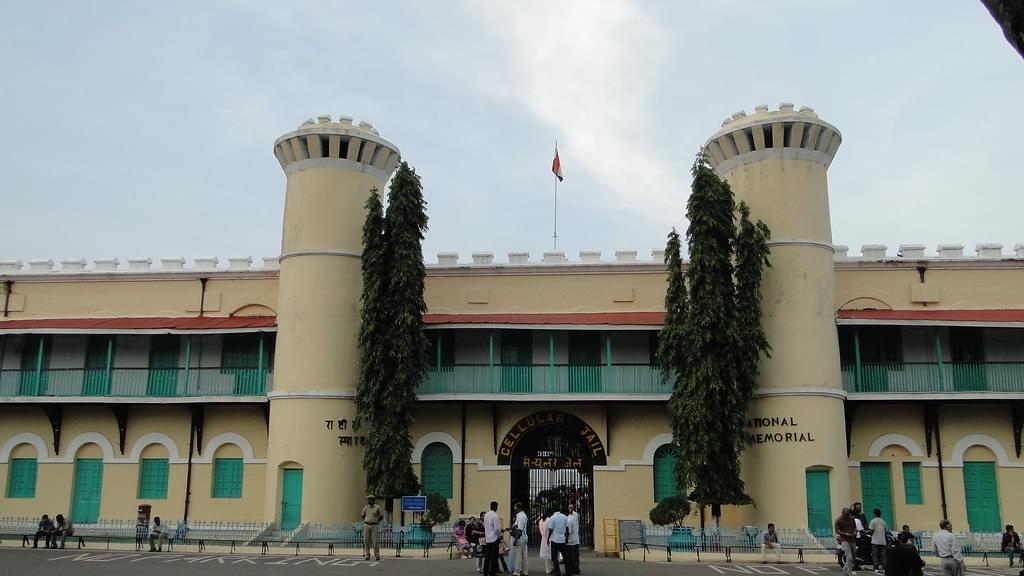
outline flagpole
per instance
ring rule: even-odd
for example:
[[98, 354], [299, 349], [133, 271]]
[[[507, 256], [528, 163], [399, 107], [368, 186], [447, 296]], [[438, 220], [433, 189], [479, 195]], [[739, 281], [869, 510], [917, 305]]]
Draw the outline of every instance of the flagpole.
[[[553, 250], [557, 251], [557, 193], [558, 175], [553, 173], [554, 193], [554, 212], [553, 235]], [[557, 157], [557, 140], [556, 138], [555, 145], [556, 159]]]
[[557, 176], [553, 177], [554, 183], [554, 218], [553, 241], [553, 250], [557, 250], [557, 188], [558, 180]]

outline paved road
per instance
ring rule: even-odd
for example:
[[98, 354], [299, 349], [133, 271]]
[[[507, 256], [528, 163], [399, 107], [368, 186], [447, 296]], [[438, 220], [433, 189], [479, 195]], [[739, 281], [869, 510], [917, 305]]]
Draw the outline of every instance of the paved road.
[[[217, 576], [287, 575], [308, 575], [337, 573], [359, 575], [384, 574], [439, 576], [476, 576], [475, 563], [444, 558], [385, 558], [379, 562], [365, 562], [354, 556], [257, 555], [235, 554], [157, 553], [0, 549], [0, 576], [30, 576], [48, 573], [73, 574], [77, 576], [179, 576], [186, 574]], [[833, 564], [776, 564], [745, 563], [645, 562], [598, 558], [582, 558], [582, 572], [587, 576], [633, 575], [656, 576], [670, 575], [699, 576], [835, 576], [841, 573]], [[999, 568], [969, 568], [970, 576], [1017, 576], [1019, 569], [1009, 569], [998, 559]], [[543, 576], [540, 560], [530, 558], [534, 576]], [[941, 576], [941, 572], [932, 565], [925, 569], [926, 576]], [[869, 572], [860, 572], [858, 576], [874, 576]]]

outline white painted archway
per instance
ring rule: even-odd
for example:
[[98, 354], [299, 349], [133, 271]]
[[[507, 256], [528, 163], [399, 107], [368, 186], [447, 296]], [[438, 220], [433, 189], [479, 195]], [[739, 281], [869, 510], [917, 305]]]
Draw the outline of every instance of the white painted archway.
[[451, 450], [453, 457], [453, 463], [461, 463], [462, 459], [462, 452], [461, 447], [457, 441], [449, 434], [442, 432], [430, 432], [421, 437], [417, 442], [414, 447], [411, 458], [411, 462], [415, 464], [421, 463], [422, 454], [426, 447], [435, 442], [445, 444]]
[[1000, 467], [1008, 467], [1010, 463], [1008, 454], [1001, 444], [995, 439], [990, 436], [983, 434], [970, 434], [960, 439], [954, 446], [951, 455], [951, 461], [954, 466], [963, 467], [964, 455], [969, 448], [973, 446], [978, 445], [988, 448], [996, 455], [997, 461]]
[[117, 463], [112, 445], [108, 438], [103, 434], [96, 432], [85, 432], [77, 436], [68, 443], [65, 449], [65, 454], [63, 458], [58, 460], [66, 463], [74, 463], [77, 451], [83, 446], [90, 443], [94, 443], [99, 446], [103, 455], [103, 463]]
[[158, 432], [151, 432], [142, 436], [136, 441], [131, 450], [128, 457], [128, 461], [134, 463], [139, 463], [143, 451], [148, 445], [155, 444], [163, 445], [168, 450], [168, 455], [169, 463], [174, 464], [186, 463], [186, 461], [181, 458], [176, 444], [168, 435]]
[[868, 452], [869, 457], [880, 457], [883, 449], [891, 445], [897, 445], [906, 449], [913, 457], [920, 458], [925, 458], [924, 452], [918, 444], [912, 439], [905, 435], [893, 433], [883, 435], [876, 439], [869, 447]]
[[49, 460], [47, 447], [44, 440], [39, 436], [33, 433], [19, 433], [10, 438], [0, 449], [0, 464], [4, 464], [9, 462], [10, 455], [17, 446], [23, 444], [30, 444], [37, 450], [37, 462], [45, 462]]
[[227, 444], [234, 444], [238, 446], [243, 455], [243, 462], [256, 464], [261, 463], [265, 463], [266, 459], [259, 459], [255, 457], [253, 448], [250, 442], [243, 436], [237, 433], [231, 432], [224, 432], [209, 440], [203, 450], [202, 455], [193, 459], [193, 463], [212, 463], [215, 451], [221, 446]]

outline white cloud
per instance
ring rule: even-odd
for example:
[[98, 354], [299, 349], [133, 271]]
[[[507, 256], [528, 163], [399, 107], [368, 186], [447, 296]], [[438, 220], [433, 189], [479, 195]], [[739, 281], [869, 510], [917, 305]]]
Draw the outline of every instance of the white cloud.
[[[686, 185], [664, 153], [652, 141], [649, 135], [659, 129], [652, 98], [666, 69], [671, 46], [666, 30], [640, 7], [640, 3], [631, 1], [591, 2], [581, 0], [568, 2], [514, 1], [467, 5], [467, 11], [483, 28], [483, 37], [500, 43], [475, 55], [466, 56], [474, 72], [462, 77], [474, 80], [476, 90], [526, 109], [550, 127], [557, 138], [566, 179], [572, 178], [574, 171], [585, 170], [611, 194], [607, 199], [614, 209], [628, 208], [648, 216], [678, 212], [678, 198], [664, 191], [683, 189]], [[496, 56], [500, 62], [488, 61]]]

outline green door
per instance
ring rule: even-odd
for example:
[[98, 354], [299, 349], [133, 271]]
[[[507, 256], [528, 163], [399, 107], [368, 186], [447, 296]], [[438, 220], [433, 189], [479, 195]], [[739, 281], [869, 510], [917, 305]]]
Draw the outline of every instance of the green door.
[[301, 519], [302, 489], [303, 473], [303, 469], [284, 469], [283, 474], [281, 525], [283, 530], [292, 530], [299, 526]]
[[501, 392], [528, 393], [532, 391], [533, 362], [533, 333], [529, 330], [501, 330]]
[[869, 520], [874, 517], [872, 512], [876, 508], [881, 509], [883, 518], [890, 529], [894, 526], [892, 512], [893, 508], [892, 499], [890, 464], [886, 463], [864, 462], [860, 466], [862, 493], [862, 502], [865, 515]]
[[601, 372], [602, 368], [600, 359], [601, 335], [600, 331], [569, 331], [569, 391], [574, 393], [597, 392], [601, 390]]
[[995, 466], [995, 462], [964, 462], [963, 471], [968, 523], [970, 532], [1000, 532], [1002, 529], [999, 508], [999, 502]]
[[47, 390], [51, 352], [51, 341], [46, 335], [26, 335], [24, 339], [23, 344], [20, 367], [19, 395], [44, 395]]
[[94, 523], [98, 520], [101, 498], [103, 470], [103, 461], [99, 458], [84, 458], [76, 460], [74, 482], [71, 520], [76, 523]]
[[90, 396], [104, 396], [110, 394], [110, 382], [107, 369], [108, 363], [112, 360], [113, 346], [113, 336], [88, 336], [84, 371], [83, 376], [83, 395]]
[[669, 443], [658, 448], [654, 457], [654, 501], [658, 502], [667, 497], [676, 495], [678, 492], [676, 484], [675, 471], [678, 459], [678, 449]]
[[807, 470], [806, 475], [806, 485], [808, 528], [816, 535], [829, 535], [833, 533], [830, 490], [829, 471], [825, 470]]
[[146, 396], [172, 396], [176, 393], [180, 352], [180, 337], [176, 335], [159, 335], [152, 338], [149, 360], [149, 369]]

